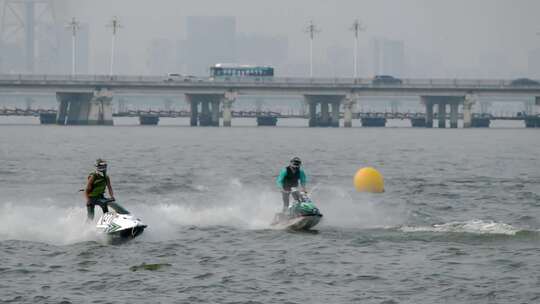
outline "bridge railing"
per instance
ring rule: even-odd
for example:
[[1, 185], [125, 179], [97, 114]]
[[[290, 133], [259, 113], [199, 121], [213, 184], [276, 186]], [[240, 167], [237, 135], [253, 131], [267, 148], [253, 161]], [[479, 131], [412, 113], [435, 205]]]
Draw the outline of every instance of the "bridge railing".
[[380, 87], [466, 87], [474, 88], [478, 87], [487, 88], [499, 88], [512, 86], [512, 80], [490, 79], [401, 79], [401, 83], [386, 83], [374, 84], [372, 78], [312, 78], [290, 77], [219, 77], [215, 78], [209, 77], [188, 77], [172, 80], [165, 76], [121, 75], [59, 75], [49, 74], [45, 75], [35, 74], [0, 74], [0, 83], [5, 82], [67, 82], [86, 83], [90, 82], [107, 83], [115, 82], [122, 83], [136, 83], [165, 84], [176, 85], [181, 83], [206, 85], [211, 84], [220, 84], [224, 85], [235, 84], [251, 84], [255, 85], [262, 84], [287, 86], [318, 85], [347, 86]]

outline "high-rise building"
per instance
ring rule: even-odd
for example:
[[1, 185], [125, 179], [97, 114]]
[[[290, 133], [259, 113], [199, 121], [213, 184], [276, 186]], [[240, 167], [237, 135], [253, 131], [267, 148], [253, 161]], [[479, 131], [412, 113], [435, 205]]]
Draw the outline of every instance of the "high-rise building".
[[390, 75], [400, 77], [404, 76], [405, 68], [405, 64], [404, 45], [403, 41], [391, 40], [383, 38], [373, 38], [371, 43], [373, 58], [373, 73], [376, 75]]
[[209, 67], [217, 63], [234, 63], [236, 60], [236, 21], [235, 17], [218, 16], [191, 16], [186, 18], [186, 30], [187, 34], [185, 44], [186, 52], [186, 56], [183, 63], [185, 63], [187, 69], [187, 73], [198, 75], [207, 75], [209, 72]]
[[238, 63], [244, 64], [263, 65], [268, 65], [276, 67], [286, 64], [288, 60], [288, 39], [284, 36], [267, 36], [255, 34], [238, 34], [237, 36], [236, 51]]
[[175, 70], [176, 64], [176, 59], [174, 55], [176, 50], [176, 47], [172, 41], [165, 39], [152, 39], [149, 46], [147, 50], [147, 63], [148, 72], [153, 75], [163, 75], [170, 72], [179, 72]]
[[535, 49], [528, 52], [528, 76], [531, 77], [535, 78], [540, 79], [540, 49]]
[[321, 76], [328, 77], [350, 77], [353, 64], [351, 59], [352, 55], [352, 51], [344, 47], [337, 45], [333, 45], [326, 50], [327, 62], [326, 60], [328, 66], [324, 69], [324, 74]]
[[[46, 28], [46, 38], [37, 40], [40, 47], [39, 54], [36, 66], [36, 70], [41, 73], [60, 74], [70, 74], [72, 70], [72, 44], [73, 38], [71, 29], [67, 28], [65, 24], [59, 24], [51, 25]], [[76, 74], [88, 74], [89, 70], [89, 48], [90, 44], [89, 37], [89, 26], [85, 23], [80, 23], [77, 31], [75, 43], [76, 57]], [[50, 37], [57, 37], [53, 41]]]
[[56, 55], [60, 39], [56, 34], [60, 33], [56, 30], [57, 25], [68, 21], [67, 13], [69, 4], [69, 0], [5, 0], [0, 2], [0, 43], [2, 51], [0, 54], [0, 70], [4, 72], [23, 72], [27, 73], [40, 72], [44, 72], [43, 68], [44, 64], [54, 64], [55, 60], [49, 55]]

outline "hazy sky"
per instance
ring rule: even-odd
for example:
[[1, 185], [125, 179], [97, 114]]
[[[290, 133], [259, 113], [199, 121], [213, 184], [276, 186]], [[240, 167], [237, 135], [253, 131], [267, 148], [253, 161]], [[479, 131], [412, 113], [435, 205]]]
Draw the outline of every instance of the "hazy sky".
[[[298, 0], [276, 0], [270, 1], [242, 0], [213, 1], [209, 0], [63, 0], [69, 3], [67, 11], [61, 14], [67, 19], [72, 15], [91, 25], [92, 63], [98, 72], [106, 69], [106, 64], [98, 68], [108, 53], [110, 46], [110, 35], [105, 25], [113, 15], [118, 15], [124, 25], [119, 37], [119, 50], [130, 62], [127, 73], [137, 73], [145, 68], [145, 57], [149, 42], [153, 38], [183, 39], [185, 32], [185, 16], [237, 16], [237, 31], [241, 33], [262, 33], [272, 35], [286, 35], [289, 39], [289, 58], [294, 63], [307, 63], [308, 41], [303, 31], [309, 20], [313, 20], [323, 31], [316, 38], [315, 49], [316, 62], [323, 66], [327, 60], [326, 51], [331, 45], [352, 49], [352, 33], [348, 30], [355, 18], [360, 19], [367, 27], [361, 38], [361, 65], [368, 65], [371, 59], [368, 46], [371, 37], [382, 37], [404, 41], [408, 73], [412, 76], [423, 76], [429, 74], [438, 77], [510, 77], [528, 75], [528, 53], [531, 49], [540, 47], [540, 37], [535, 34], [540, 31], [540, 21], [537, 15], [540, 10], [540, 0]], [[369, 74], [368, 68], [363, 66], [361, 74]]]

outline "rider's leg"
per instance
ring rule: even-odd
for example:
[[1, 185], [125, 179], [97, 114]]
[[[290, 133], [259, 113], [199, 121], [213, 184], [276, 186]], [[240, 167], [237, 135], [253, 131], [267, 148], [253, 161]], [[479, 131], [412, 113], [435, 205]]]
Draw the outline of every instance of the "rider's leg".
[[103, 202], [99, 204], [102, 210], [103, 214], [107, 213], [108, 212], [108, 208], [107, 203], [103, 203]]
[[286, 212], [288, 210], [289, 204], [289, 200], [290, 192], [285, 190], [282, 191], [283, 208], [283, 212]]
[[89, 201], [88, 201], [86, 206], [87, 208], [87, 221], [92, 221], [94, 218], [94, 213], [95, 205], [93, 201], [91, 200]]
[[97, 201], [96, 203], [101, 207], [103, 214], [107, 213], [108, 211], [108, 205], [104, 196], [102, 195]]

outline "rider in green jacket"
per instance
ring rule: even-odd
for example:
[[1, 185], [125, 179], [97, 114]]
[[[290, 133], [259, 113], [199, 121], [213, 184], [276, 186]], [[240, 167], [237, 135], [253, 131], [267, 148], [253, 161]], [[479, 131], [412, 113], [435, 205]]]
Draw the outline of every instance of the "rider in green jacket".
[[86, 204], [87, 208], [87, 217], [89, 221], [94, 220], [94, 210], [96, 205], [99, 205], [104, 213], [108, 212], [107, 204], [104, 198], [105, 189], [107, 189], [111, 199], [114, 200], [113, 190], [111, 184], [110, 178], [107, 174], [107, 162], [102, 159], [97, 159], [95, 165], [95, 170], [89, 174], [87, 183], [85, 191]]
[[300, 182], [302, 192], [307, 192], [306, 189], [307, 177], [304, 171], [301, 167], [302, 163], [299, 157], [294, 157], [290, 162], [289, 166], [282, 168], [276, 180], [276, 184], [282, 191], [283, 208], [283, 212], [285, 212], [289, 206], [289, 199], [291, 192], [291, 188], [297, 188]]

